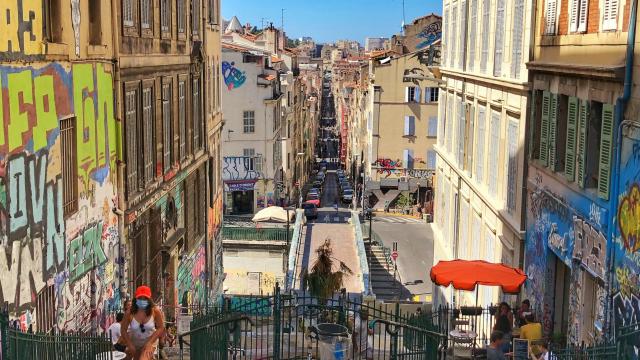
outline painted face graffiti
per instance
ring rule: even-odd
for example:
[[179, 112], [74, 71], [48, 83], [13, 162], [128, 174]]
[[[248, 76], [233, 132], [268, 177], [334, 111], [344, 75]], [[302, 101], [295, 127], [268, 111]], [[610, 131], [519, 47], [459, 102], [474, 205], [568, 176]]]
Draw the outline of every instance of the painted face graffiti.
[[222, 61], [222, 73], [224, 80], [225, 84], [226, 84], [229, 91], [242, 86], [246, 80], [246, 76], [244, 72], [235, 67], [235, 62], [230, 62]]

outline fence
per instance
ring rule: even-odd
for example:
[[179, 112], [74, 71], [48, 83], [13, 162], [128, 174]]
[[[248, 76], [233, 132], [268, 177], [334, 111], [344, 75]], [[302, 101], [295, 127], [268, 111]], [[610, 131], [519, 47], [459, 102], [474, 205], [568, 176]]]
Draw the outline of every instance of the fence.
[[287, 290], [295, 288], [297, 279], [298, 266], [298, 262], [299, 252], [302, 250], [300, 244], [302, 232], [302, 228], [304, 220], [304, 214], [303, 210], [297, 210], [293, 233], [292, 238], [289, 249], [287, 272], [287, 275], [285, 287]]
[[360, 223], [358, 212], [352, 210], [351, 215], [351, 224], [353, 227], [354, 234], [354, 238], [356, 243], [357, 252], [360, 264], [360, 268], [362, 273], [363, 291], [363, 295], [371, 295], [371, 288], [370, 275], [368, 263], [367, 254], [364, 243], [361, 224]]
[[[250, 240], [263, 241], [267, 240], [276, 241], [287, 241], [287, 228], [266, 228], [244, 227], [231, 227], [223, 226], [222, 231], [222, 240]], [[292, 225], [289, 231], [289, 239], [292, 239], [294, 230]]]
[[361, 298], [349, 298], [344, 290], [337, 298], [321, 300], [303, 293], [290, 292], [282, 294], [277, 286], [273, 296], [246, 298], [241, 302], [227, 302], [219, 312], [194, 317], [190, 332], [180, 335], [179, 342], [183, 356], [188, 354], [190, 359], [289, 359], [318, 358], [318, 340], [313, 334], [313, 327], [321, 323], [337, 323], [347, 327], [352, 337], [352, 359], [399, 359], [437, 359], [439, 352], [444, 345], [444, 335], [438, 332], [431, 316], [402, 313], [397, 303], [390, 312], [388, 306], [378, 306], [374, 303], [363, 302]]
[[0, 359], [7, 360], [30, 360], [34, 359], [43, 360], [65, 359], [82, 360], [112, 360], [112, 344], [107, 335], [102, 336], [96, 335], [79, 335], [61, 334], [25, 333], [10, 326], [7, 312], [1, 312], [0, 317]]

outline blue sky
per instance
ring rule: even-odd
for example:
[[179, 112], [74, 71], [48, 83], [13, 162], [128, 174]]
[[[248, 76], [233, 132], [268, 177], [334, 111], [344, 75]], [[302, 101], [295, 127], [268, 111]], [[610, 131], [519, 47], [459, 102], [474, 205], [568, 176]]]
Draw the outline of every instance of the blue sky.
[[[402, 0], [221, 0], [222, 5], [222, 16], [228, 20], [235, 14], [243, 24], [248, 22], [260, 28], [263, 17], [266, 25], [271, 21], [279, 28], [281, 23], [281, 9], [284, 8], [284, 25], [287, 35], [292, 38], [297, 38], [303, 36], [311, 36], [318, 42], [331, 42], [341, 39], [348, 39], [357, 40], [362, 44], [366, 37], [388, 37], [399, 32], [402, 20]], [[409, 23], [415, 18], [431, 13], [442, 14], [442, 1], [405, 0], [405, 22]]]

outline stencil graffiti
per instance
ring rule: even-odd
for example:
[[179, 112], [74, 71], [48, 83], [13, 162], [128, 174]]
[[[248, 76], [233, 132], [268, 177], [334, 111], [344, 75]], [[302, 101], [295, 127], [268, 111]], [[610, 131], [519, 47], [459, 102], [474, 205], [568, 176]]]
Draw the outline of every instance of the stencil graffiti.
[[246, 80], [246, 74], [242, 71], [235, 67], [235, 62], [230, 62], [222, 61], [222, 74], [226, 85], [229, 91], [242, 86]]
[[223, 157], [223, 180], [227, 181], [230, 180], [234, 181], [237, 180], [254, 180], [262, 178], [264, 177], [260, 172], [256, 171], [256, 162], [262, 161], [260, 157]]
[[433, 43], [441, 38], [442, 30], [442, 25], [440, 21], [434, 22], [428, 25], [421, 31], [415, 36], [422, 41], [416, 45], [416, 49], [421, 49], [429, 46], [433, 44]]

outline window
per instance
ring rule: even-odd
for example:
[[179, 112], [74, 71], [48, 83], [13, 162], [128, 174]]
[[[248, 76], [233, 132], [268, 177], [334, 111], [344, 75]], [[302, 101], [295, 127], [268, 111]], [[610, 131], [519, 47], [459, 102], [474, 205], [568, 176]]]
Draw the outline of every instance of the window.
[[209, 0], [209, 14], [208, 21], [209, 19], [209, 24], [218, 24], [218, 7], [217, 9], [218, 0]]
[[191, 1], [192, 7], [192, 34], [195, 36], [199, 36], [200, 30], [201, 19], [200, 14], [201, 7], [200, 2], [200, 0], [193, 0]]
[[582, 100], [580, 106], [577, 154], [577, 175], [579, 186], [586, 188], [598, 188], [598, 169], [600, 153], [600, 148], [602, 124], [602, 104], [598, 102], [590, 102]]
[[424, 99], [425, 103], [438, 102], [439, 98], [439, 88], [435, 87], [426, 87], [425, 90], [425, 97]]
[[494, 262], [495, 260], [495, 256], [496, 238], [495, 233], [490, 229], [486, 227], [485, 228], [485, 249], [484, 260], [490, 262]]
[[137, 163], [138, 158], [137, 153], [138, 144], [137, 123], [137, 90], [130, 90], [125, 92], [125, 120], [126, 142], [126, 151], [127, 189], [128, 197], [136, 193], [138, 189], [138, 176], [137, 172], [138, 168]]
[[476, 42], [477, 20], [478, 2], [479, 0], [471, 0], [470, 9], [471, 20], [468, 24], [469, 30], [469, 53], [468, 68], [470, 71], [474, 71], [475, 62], [476, 54]]
[[464, 144], [464, 169], [471, 175], [473, 160], [473, 151], [474, 129], [475, 106], [472, 104], [467, 104], [465, 114], [465, 121]]
[[483, 0], [482, 32], [481, 56], [480, 71], [486, 74], [487, 72], [488, 55], [489, 47], [490, 18], [491, 0]]
[[255, 131], [255, 112], [253, 111], [244, 111], [243, 114], [243, 132], [246, 133], [254, 133]]
[[48, 42], [57, 43], [62, 43], [62, 35], [61, 0], [45, 0], [45, 10], [46, 14], [45, 23], [45, 35]]
[[430, 137], [437, 137], [437, 134], [438, 120], [437, 116], [430, 116], [428, 120], [428, 129], [427, 136]]
[[[568, 97], [565, 95], [555, 95], [558, 100], [558, 104], [556, 112], [557, 116], [550, 117], [550, 139], [554, 139], [550, 144], [550, 161], [550, 167], [553, 171], [564, 173], [565, 169], [566, 153], [567, 131], [568, 103]], [[550, 113], [554, 112], [552, 108]]]
[[[455, 100], [455, 95], [449, 92], [447, 104], [448, 102], [448, 106], [447, 115], [446, 113], [447, 120], [450, 120], [452, 124], [455, 124], [454, 104]], [[453, 153], [452, 152], [452, 139], [453, 129], [449, 128], [446, 132], [446, 147], [449, 154]]]
[[174, 162], [173, 153], [173, 148], [172, 144], [173, 134], [171, 100], [172, 95], [171, 84], [162, 84], [162, 108], [163, 130], [164, 139], [163, 140], [163, 167], [165, 172], [168, 172], [171, 168], [173, 160]]
[[75, 213], [78, 209], [78, 187], [77, 164], [76, 126], [76, 119], [73, 117], [60, 120], [61, 152], [61, 158], [66, 160], [62, 162], [63, 196], [63, 212], [65, 218]]
[[[587, 28], [588, 4], [588, 0], [570, 0], [569, 5], [570, 3], [570, 32], [585, 32]], [[606, 0], [605, 5], [606, 7]]]
[[577, 137], [577, 132], [578, 130], [577, 125], [579, 114], [579, 100], [575, 97], [569, 97], [568, 101], [567, 120], [567, 128], [565, 158], [565, 175], [568, 181], [573, 182], [575, 179], [576, 157]]
[[101, 1], [88, 1], [89, 19], [89, 43], [92, 45], [102, 45], [102, 37], [101, 20], [102, 16], [101, 11]]
[[602, 29], [605, 30], [617, 30], [617, 18], [618, 12], [619, 0], [604, 0], [603, 13], [602, 20], [603, 18]]
[[452, 9], [452, 12], [451, 16], [452, 20], [451, 26], [452, 30], [452, 35], [450, 41], [451, 46], [452, 50], [451, 55], [452, 53], [452, 57], [450, 60], [450, 65], [452, 68], [455, 67], [455, 57], [458, 50], [456, 43], [457, 38], [459, 35], [457, 23], [458, 8], [455, 4]]
[[557, 6], [557, 0], [545, 0], [545, 28], [544, 33], [547, 35], [556, 35]]
[[446, 64], [450, 66], [451, 62], [452, 54], [452, 46], [450, 46], [452, 37], [451, 21], [450, 16], [449, 8], [447, 5], [444, 12], [443, 22], [444, 20], [443, 28], [445, 29], [446, 33], [445, 32], [446, 37], [445, 48], [446, 52], [445, 56]]
[[176, 6], [177, 26], [177, 30], [179, 34], [184, 34], [185, 32], [186, 17], [185, 8], [185, 0], [176, 0]]
[[519, 140], [518, 123], [516, 119], [510, 118], [508, 125], [507, 135], [508, 137], [508, 148], [507, 175], [508, 177], [507, 182], [507, 210], [513, 213], [516, 208], [516, 201], [517, 193], [516, 193], [518, 177], [517, 176], [518, 169], [517, 152]]
[[[468, 248], [474, 246], [470, 244], [469, 229], [469, 210], [470, 204], [464, 199], [460, 198], [460, 206], [458, 224], [459, 228], [458, 245], [458, 258], [463, 259], [469, 259]], [[476, 261], [476, 258], [472, 259]]]
[[457, 142], [457, 161], [458, 165], [461, 169], [464, 168], [464, 160], [465, 138], [466, 131], [467, 125], [466, 121], [467, 119], [467, 114], [468, 107], [466, 103], [464, 103], [461, 96], [458, 96], [457, 99], [458, 110], [457, 115], [458, 122], [457, 123], [457, 130], [458, 130], [456, 142]]
[[170, 32], [171, 21], [171, 17], [170, 0], [160, 0], [161, 2], [161, 31], [164, 32]]
[[405, 116], [404, 121], [404, 130], [403, 135], [406, 136], [415, 136], [415, 117], [413, 116]]
[[432, 150], [428, 150], [427, 153], [427, 169], [435, 169], [436, 167], [436, 152]]
[[420, 102], [421, 95], [420, 94], [420, 87], [409, 86], [405, 88], [405, 102]]
[[447, 92], [443, 98], [444, 101], [439, 102], [439, 106], [438, 115], [441, 120], [438, 125], [439, 125], [438, 136], [438, 142], [441, 147], [443, 147], [445, 143], [445, 135], [447, 131], [445, 127], [447, 118], [446, 109]]
[[511, 78], [518, 79], [520, 76], [520, 72], [522, 65], [523, 39], [524, 17], [524, 0], [514, 0], [514, 26], [512, 34], [512, 44], [511, 73]]
[[[38, 331], [43, 333], [48, 332], [56, 326], [57, 313], [56, 308], [56, 293], [54, 283], [43, 287], [37, 295], [36, 300], [36, 314], [39, 314], [36, 318], [36, 328]], [[108, 264], [105, 266], [112, 266], [114, 265]]]
[[465, 64], [465, 59], [466, 33], [467, 21], [466, 17], [467, 13], [467, 4], [466, 0], [462, 0], [460, 8], [460, 29], [459, 33], [460, 39], [458, 50], [458, 68], [462, 70]]
[[202, 149], [203, 145], [204, 129], [203, 130], [204, 120], [202, 117], [202, 109], [200, 91], [200, 80], [200, 78], [193, 79], [193, 85], [192, 92], [193, 96], [192, 100], [193, 112], [192, 110], [193, 124], [193, 128], [194, 132], [193, 136], [194, 146], [194, 152], [197, 150]]
[[186, 90], [186, 81], [179, 81], [178, 86], [178, 110], [179, 120], [179, 154], [181, 162], [185, 160], [187, 155], [186, 148], [187, 133], [186, 124], [186, 98], [185, 94]]
[[596, 335], [597, 333], [595, 325], [598, 319], [596, 302], [601, 298], [598, 295], [599, 286], [594, 277], [588, 272], [583, 270], [582, 273], [583, 278], [582, 295], [583, 301], [581, 315], [582, 320], [581, 333], [581, 342], [588, 345], [592, 345], [596, 340]]
[[255, 157], [255, 149], [249, 148], [251, 149], [243, 149], [243, 155], [245, 158], [245, 167], [250, 171], [254, 171], [256, 170]]
[[141, 25], [142, 29], [150, 29], [151, 27], [153, 16], [152, 11], [153, 13], [153, 9], [151, 6], [151, 1], [153, 0], [140, 0]]
[[129, 27], [134, 26], [134, 23], [133, 16], [134, 18], [133, 0], [122, 0], [122, 9], [123, 17], [122, 15], [124, 25]]
[[403, 150], [403, 164], [406, 170], [407, 169], [413, 169], [414, 165], [414, 161], [413, 150], [411, 149], [407, 149]]
[[478, 108], [477, 126], [475, 162], [475, 168], [474, 175], [478, 184], [482, 184], [484, 177], [485, 146], [486, 136], [486, 110], [485, 106], [480, 105]]
[[500, 143], [500, 120], [501, 114], [496, 111], [491, 111], [491, 126], [490, 130], [489, 151], [488, 157], [489, 163], [487, 183], [488, 183], [490, 195], [495, 197], [497, 196], [498, 176], [498, 163]]
[[144, 134], [143, 138], [144, 144], [144, 177], [147, 184], [153, 182], [155, 175], [154, 176], [155, 169], [156, 157], [155, 148], [156, 144], [155, 135], [155, 122], [154, 111], [153, 90], [151, 87], [143, 88], [142, 95], [143, 128]]
[[473, 210], [472, 230], [472, 234], [474, 234], [473, 239], [471, 255], [472, 259], [480, 259], [480, 248], [483, 243], [481, 238], [482, 234], [482, 221], [479, 214], [474, 211]]
[[598, 191], [598, 196], [603, 199], [608, 200], [609, 196], [610, 180], [610, 167], [612, 158], [613, 142], [613, 123], [614, 106], [611, 104], [602, 104], [601, 124], [598, 171], [597, 185]]
[[505, 24], [505, 0], [497, 0], [496, 21], [494, 51], [494, 76], [498, 77], [502, 77], [502, 70], [503, 56], [504, 46]]

